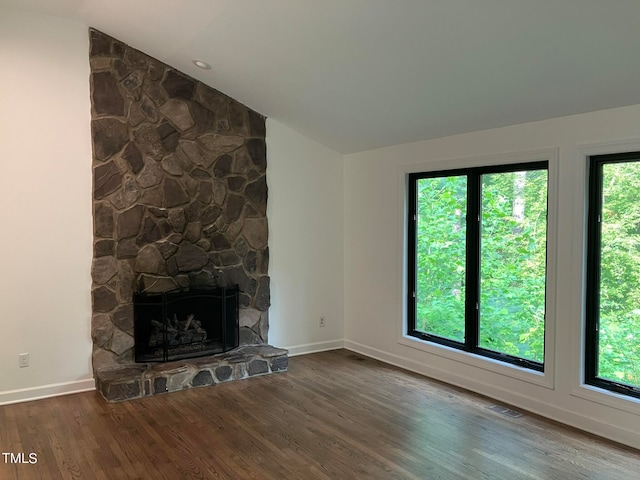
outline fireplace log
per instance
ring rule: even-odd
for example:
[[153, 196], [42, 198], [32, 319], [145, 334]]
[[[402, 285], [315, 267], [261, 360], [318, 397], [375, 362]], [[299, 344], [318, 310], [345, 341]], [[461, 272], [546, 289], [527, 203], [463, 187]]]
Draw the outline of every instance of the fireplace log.
[[184, 329], [185, 331], [189, 330], [189, 326], [190, 326], [195, 317], [193, 314], [189, 314], [186, 321], [186, 326], [185, 324]]
[[175, 314], [173, 320], [167, 317], [164, 324], [155, 320], [151, 320], [151, 325], [153, 326], [153, 330], [149, 338], [148, 345], [152, 347], [162, 346], [166, 340], [166, 344], [169, 346], [187, 345], [197, 343], [203, 343], [207, 338], [207, 331], [201, 327], [201, 322], [196, 320], [194, 315], [190, 313], [185, 321], [178, 321]]

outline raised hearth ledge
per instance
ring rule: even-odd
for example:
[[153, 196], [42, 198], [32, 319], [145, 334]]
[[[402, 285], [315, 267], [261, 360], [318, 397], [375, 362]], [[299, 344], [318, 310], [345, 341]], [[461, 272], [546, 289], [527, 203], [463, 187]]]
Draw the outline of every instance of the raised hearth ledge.
[[147, 363], [128, 365], [96, 372], [96, 388], [108, 402], [116, 402], [152, 396], [192, 388], [209, 386], [224, 382], [273, 373], [286, 371], [288, 367], [288, 350], [264, 344], [241, 346], [231, 351], [216, 355], [164, 363]]

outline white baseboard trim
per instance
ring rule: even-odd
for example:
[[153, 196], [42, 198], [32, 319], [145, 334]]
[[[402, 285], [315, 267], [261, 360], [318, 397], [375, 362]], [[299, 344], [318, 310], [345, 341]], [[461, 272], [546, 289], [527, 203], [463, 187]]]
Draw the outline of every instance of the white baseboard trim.
[[283, 347], [290, 351], [289, 352], [290, 357], [294, 356], [320, 352], [344, 348], [344, 339], [336, 339], [338, 340], [333, 340], [299, 345], [287, 347]]
[[436, 380], [472, 391], [504, 403], [511, 405], [564, 424], [638, 449], [640, 448], [640, 439], [637, 432], [609, 424], [590, 417], [575, 413], [548, 403], [539, 401], [499, 387], [485, 385], [471, 378], [448, 371], [443, 370], [397, 355], [393, 354], [349, 340], [344, 340], [344, 348], [355, 352]]
[[94, 379], [85, 379], [76, 381], [53, 384], [6, 391], [0, 393], [0, 406], [5, 405], [30, 401], [88, 391], [95, 390], [95, 384]]

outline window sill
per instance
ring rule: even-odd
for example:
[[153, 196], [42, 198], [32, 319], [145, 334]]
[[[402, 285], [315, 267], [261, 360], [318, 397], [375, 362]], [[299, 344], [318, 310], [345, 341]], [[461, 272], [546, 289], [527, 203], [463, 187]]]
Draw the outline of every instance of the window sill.
[[585, 400], [633, 414], [640, 415], [640, 399], [635, 397], [629, 396], [591, 385], [581, 384], [572, 388], [570, 395]]
[[420, 350], [433, 355], [494, 373], [502, 375], [549, 389], [554, 389], [553, 375], [549, 373], [553, 371], [548, 360], [545, 365], [545, 372], [539, 372], [514, 365], [490, 358], [463, 351], [443, 345], [423, 340], [406, 335], [402, 335], [397, 342], [401, 345]]

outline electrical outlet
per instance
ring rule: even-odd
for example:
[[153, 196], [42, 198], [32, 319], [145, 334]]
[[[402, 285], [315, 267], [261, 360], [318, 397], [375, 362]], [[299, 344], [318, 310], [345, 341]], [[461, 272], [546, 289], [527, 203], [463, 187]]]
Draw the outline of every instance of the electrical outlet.
[[321, 318], [320, 316], [319, 326], [321, 327], [325, 327], [326, 325], [326, 321], [324, 316], [322, 316]]
[[30, 366], [29, 365], [29, 353], [22, 353], [18, 355], [18, 359], [19, 367], [21, 368]]

